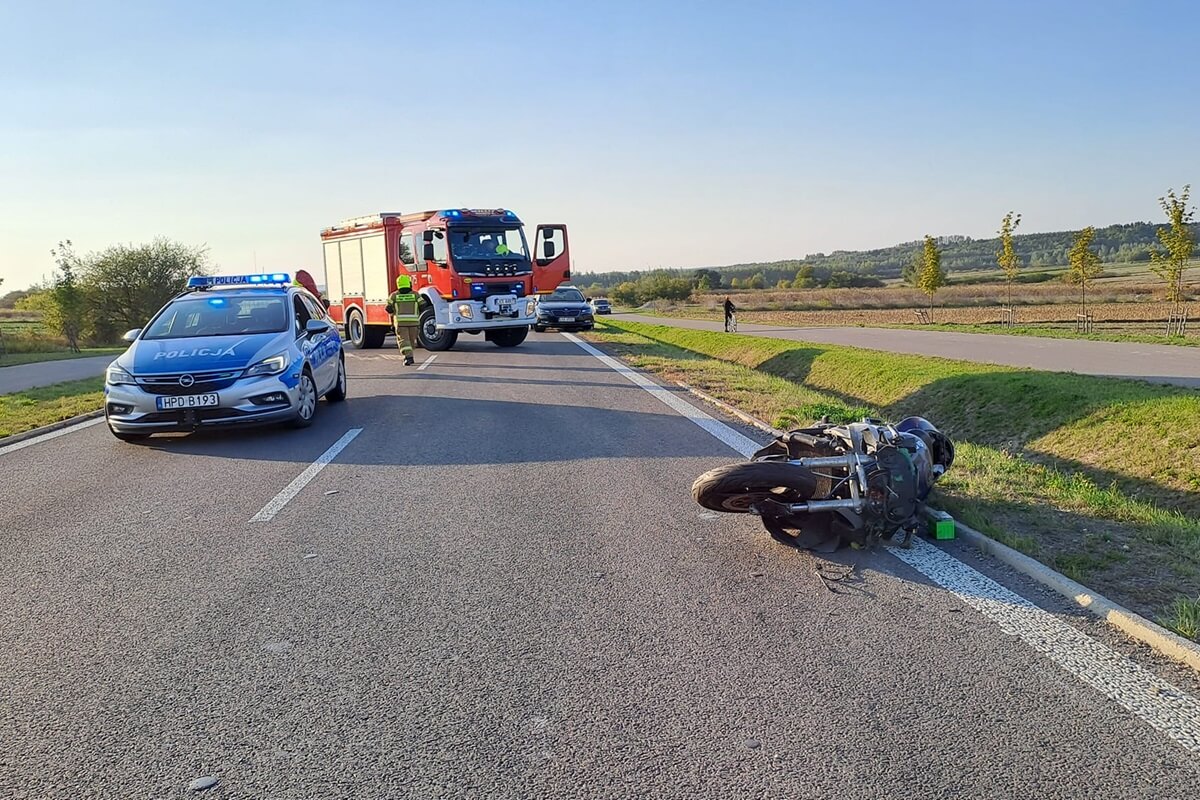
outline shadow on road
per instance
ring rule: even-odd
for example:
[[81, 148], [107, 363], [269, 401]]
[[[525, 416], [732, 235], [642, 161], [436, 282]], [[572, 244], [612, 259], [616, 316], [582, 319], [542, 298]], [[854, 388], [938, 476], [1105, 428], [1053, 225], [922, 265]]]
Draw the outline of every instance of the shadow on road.
[[299, 432], [280, 427], [204, 432], [181, 436], [155, 436], [142, 446], [165, 452], [237, 460], [310, 462], [349, 428], [362, 427], [364, 432], [336, 458], [339, 463], [422, 466], [509, 464], [576, 461], [601, 458], [712, 458], [717, 463], [740, 458], [724, 444], [699, 432], [691, 421], [665, 409], [663, 414], [600, 407], [439, 396], [407, 396], [383, 395], [353, 398], [339, 405], [320, 404], [314, 427]]

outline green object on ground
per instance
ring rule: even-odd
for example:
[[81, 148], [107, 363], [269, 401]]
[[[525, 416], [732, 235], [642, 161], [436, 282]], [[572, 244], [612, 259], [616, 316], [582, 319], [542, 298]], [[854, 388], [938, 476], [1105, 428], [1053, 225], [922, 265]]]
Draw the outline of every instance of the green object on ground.
[[939, 511], [934, 513], [929, 523], [929, 535], [936, 540], [949, 540], [954, 539], [956, 530], [954, 520], [949, 514]]

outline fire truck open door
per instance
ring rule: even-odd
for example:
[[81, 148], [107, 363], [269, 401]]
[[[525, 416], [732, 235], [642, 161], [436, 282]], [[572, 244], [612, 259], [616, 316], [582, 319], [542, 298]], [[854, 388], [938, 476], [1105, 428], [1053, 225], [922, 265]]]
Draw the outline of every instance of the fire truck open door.
[[570, 258], [566, 225], [551, 224], [537, 226], [534, 242], [533, 275], [533, 291], [537, 293], [550, 293], [562, 283], [570, 280]]

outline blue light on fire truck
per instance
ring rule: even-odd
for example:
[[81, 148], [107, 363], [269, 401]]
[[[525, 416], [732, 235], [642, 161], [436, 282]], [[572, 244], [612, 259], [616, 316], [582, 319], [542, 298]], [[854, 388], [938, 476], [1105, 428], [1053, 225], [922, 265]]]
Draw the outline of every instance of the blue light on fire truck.
[[443, 216], [449, 218], [462, 218], [462, 213], [458, 210], [446, 210], [443, 212]]
[[235, 285], [286, 285], [291, 283], [290, 275], [283, 273], [272, 273], [270, 274], [257, 274], [234, 276], [191, 276], [187, 282], [187, 288], [201, 288], [214, 286]]

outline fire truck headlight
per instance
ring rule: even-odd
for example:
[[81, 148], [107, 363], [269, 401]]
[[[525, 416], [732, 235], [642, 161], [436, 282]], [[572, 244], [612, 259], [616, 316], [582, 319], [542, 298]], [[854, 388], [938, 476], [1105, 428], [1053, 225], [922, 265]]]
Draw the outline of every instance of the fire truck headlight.
[[525, 316], [533, 316], [535, 312], [536, 308], [536, 301], [532, 300], [528, 300], [526, 306]]
[[458, 313], [465, 319], [473, 319], [473, 314], [472, 309], [470, 305], [464, 303], [457, 306]]

